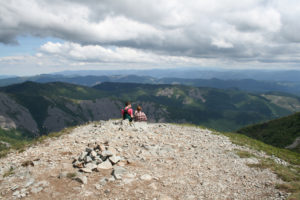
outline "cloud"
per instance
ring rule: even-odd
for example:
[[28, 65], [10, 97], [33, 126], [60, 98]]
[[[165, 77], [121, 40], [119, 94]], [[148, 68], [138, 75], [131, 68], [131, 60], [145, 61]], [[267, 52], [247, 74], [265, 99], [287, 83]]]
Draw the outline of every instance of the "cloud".
[[137, 49], [126, 47], [105, 46], [95, 45], [83, 45], [76, 43], [71, 42], [59, 43], [60, 42], [55, 43], [49, 42], [41, 46], [39, 55], [42, 56], [55, 57], [61, 59], [67, 59], [69, 63], [73, 63], [80, 62], [81, 64], [85, 63], [102, 64], [112, 64], [116, 63], [123, 64], [137, 64], [139, 65], [144, 64], [148, 64], [152, 66], [158, 63], [163, 65], [174, 64], [188, 65], [190, 66], [194, 64], [199, 64], [203, 61], [199, 58], [193, 58], [182, 56], [178, 56], [162, 55], [149, 51], [145, 51]]
[[93, 0], [80, 1], [76, 0], [12, 0], [8, 1], [0, 0], [0, 42], [6, 44], [17, 44], [17, 36], [30, 35], [40, 37], [54, 37], [62, 39], [67, 43], [48, 43], [42, 46], [41, 50], [47, 55], [65, 57], [67, 61], [94, 62], [120, 62], [156, 63], [168, 61], [177, 63], [178, 57], [202, 63], [205, 59], [210, 64], [207, 60], [225, 60], [229, 63], [243, 63], [254, 64], [268, 62], [284, 62], [288, 64], [292, 61], [298, 62], [297, 58], [300, 54], [300, 26], [298, 22], [300, 15], [300, 3], [295, 0], [282, 1], [278, 0], [246, 0], [242, 1], [230, 0], [205, 0], [197, 1], [189, 0], [183, 1], [175, 0], [169, 1], [131, 0], [117, 1], [105, 0], [101, 1]]

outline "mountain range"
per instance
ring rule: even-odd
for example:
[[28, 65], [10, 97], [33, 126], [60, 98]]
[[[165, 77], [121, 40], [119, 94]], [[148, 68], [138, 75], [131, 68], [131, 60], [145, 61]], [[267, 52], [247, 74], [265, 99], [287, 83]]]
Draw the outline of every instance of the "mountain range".
[[120, 110], [123, 106], [123, 102], [129, 100], [133, 102], [134, 109], [140, 103], [151, 122], [160, 122], [191, 123], [205, 126], [223, 131], [232, 131], [247, 125], [265, 121], [290, 114], [300, 110], [300, 101], [298, 97], [281, 93], [268, 93], [258, 94], [246, 92], [234, 89], [227, 90], [203, 87], [197, 87], [180, 85], [123, 83], [114, 83], [108, 82], [89, 87], [66, 83], [58, 82], [47, 83], [25, 82], [20, 84], [16, 84], [0, 88], [0, 123], [2, 128], [16, 128], [33, 134], [37, 136], [60, 130], [65, 127], [81, 124], [89, 121], [100, 120], [104, 120], [112, 118], [120, 118]]
[[54, 75], [75, 76], [91, 76], [89, 75], [97, 76], [105, 76], [126, 75], [149, 76], [157, 78], [162, 78], [173, 77], [187, 79], [210, 79], [215, 78], [223, 80], [233, 80], [250, 79], [262, 81], [268, 81], [299, 82], [300, 72], [299, 70], [258, 70], [250, 69], [252, 70], [242, 69], [237, 70], [229, 69], [207, 68], [195, 69], [197, 68], [171, 68], [167, 69], [163, 69], [135, 70], [130, 69], [118, 70], [90, 70], [70, 71], [66, 71], [54, 73]]
[[254, 92], [266, 92], [273, 91], [289, 93], [300, 96], [300, 82], [292, 81], [266, 81], [250, 79], [218, 79], [216, 78], [206, 79], [178, 78], [174, 78], [170, 77], [160, 78], [149, 76], [125, 75], [120, 75], [100, 76], [92, 75], [82, 76], [78, 75], [70, 76], [54, 74], [43, 74], [45, 75], [40, 75], [28, 77], [15, 77], [3, 79], [0, 79], [0, 86], [6, 86], [11, 84], [20, 83], [27, 81], [32, 81], [41, 83], [56, 82], [63, 82], [81, 85], [90, 87], [98, 84], [104, 82], [113, 82], [136, 83], [161, 84], [186, 85], [200, 87], [210, 87], [222, 89], [229, 89], [233, 88], [245, 91]]

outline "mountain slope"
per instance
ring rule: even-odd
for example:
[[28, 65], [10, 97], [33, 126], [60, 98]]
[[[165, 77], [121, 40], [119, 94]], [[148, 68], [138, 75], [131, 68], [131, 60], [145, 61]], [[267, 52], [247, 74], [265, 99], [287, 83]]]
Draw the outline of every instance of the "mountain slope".
[[[106, 121], [108, 122], [93, 123], [78, 127], [66, 134], [56, 139], [48, 139], [17, 154], [12, 153], [5, 158], [0, 159], [0, 173], [3, 177], [0, 183], [0, 189], [1, 197], [5, 199], [13, 199], [23, 197], [30, 199], [158, 199], [162, 200], [185, 199], [285, 199], [288, 193], [279, 191], [276, 187], [283, 182], [272, 171], [253, 168], [247, 165], [259, 163], [259, 158], [252, 157], [248, 158], [240, 158], [235, 152], [236, 150], [257, 153], [247, 148], [232, 144], [228, 138], [220, 135], [216, 135], [206, 129], [167, 124], [153, 124], [135, 123], [132, 127], [128, 123], [117, 121]], [[114, 155], [120, 156], [120, 160], [113, 166], [106, 166], [106, 170], [98, 166], [109, 161], [112, 156], [97, 164], [96, 157], [90, 157], [94, 155], [108, 153], [107, 148]], [[73, 168], [72, 161], [80, 157], [87, 161], [82, 168]], [[95, 165], [97, 166], [97, 170], [88, 170]], [[263, 157], [270, 158], [272, 157], [260, 153]]]
[[253, 125], [243, 128], [237, 131], [237, 132], [248, 136], [272, 145], [283, 148], [287, 147], [291, 149], [300, 153], [300, 112], [286, 117], [285, 117], [269, 121], [261, 124]]
[[[119, 99], [130, 100], [137, 104], [140, 102], [151, 102], [161, 106], [168, 114], [165, 118], [167, 122], [200, 124], [212, 128], [219, 130], [226, 131], [234, 130], [246, 124], [251, 124], [290, 114], [296, 110], [292, 111], [272, 102], [261, 95], [243, 92], [238, 90], [225, 90], [210, 88], [200, 88], [188, 86], [176, 85], [155, 85], [145, 84], [123, 83], [104, 83], [93, 87], [94, 88], [108, 93], [109, 95]], [[300, 101], [295, 104], [300, 105]]]
[[[95, 120], [104, 120], [120, 117], [120, 110], [123, 106], [124, 101], [129, 100], [133, 102], [134, 109], [140, 103], [151, 122], [193, 123], [224, 131], [234, 130], [247, 125], [271, 119], [290, 114], [296, 110], [296, 105], [300, 105], [297, 98], [280, 94], [274, 94], [266, 96], [244, 92], [237, 90], [225, 90], [209, 88], [199, 88], [190, 86], [172, 85], [159, 85], [124, 83], [105, 83], [98, 85], [93, 88], [60, 82], [46, 83], [25, 82], [25, 83], [12, 85], [0, 88], [0, 125], [4, 128], [15, 128], [28, 131], [37, 136], [60, 130], [65, 127], [72, 126]], [[271, 100], [275, 97], [288, 98], [291, 105], [295, 105], [287, 107], [280, 101]]]
[[[36, 128], [38, 133], [42, 135], [54, 131], [58, 131], [67, 126], [77, 125], [88, 121], [112, 118], [119, 116], [118, 106], [119, 102], [107, 99], [103, 93], [94, 89], [76, 85], [58, 82], [54, 83], [43, 84], [31, 82], [23, 83], [0, 88], [0, 91], [10, 98], [20, 106], [26, 109], [29, 115], [28, 119], [32, 119], [37, 125], [29, 127], [23, 126], [17, 126], [17, 128], [23, 128], [30, 131], [32, 128]], [[3, 112], [11, 115], [15, 112], [15, 117], [20, 117], [20, 109], [16, 108]], [[18, 119], [13, 119], [13, 121], [20, 121]], [[109, 108], [112, 112], [107, 112]], [[7, 107], [6, 104], [1, 107]]]

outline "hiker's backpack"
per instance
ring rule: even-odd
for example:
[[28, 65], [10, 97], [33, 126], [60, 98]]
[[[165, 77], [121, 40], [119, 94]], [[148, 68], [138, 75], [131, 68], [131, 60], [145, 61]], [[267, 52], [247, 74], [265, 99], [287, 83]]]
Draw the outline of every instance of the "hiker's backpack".
[[124, 108], [123, 120], [127, 119], [131, 122], [132, 121], [132, 117], [129, 115], [128, 110], [130, 108], [125, 109], [127, 108]]

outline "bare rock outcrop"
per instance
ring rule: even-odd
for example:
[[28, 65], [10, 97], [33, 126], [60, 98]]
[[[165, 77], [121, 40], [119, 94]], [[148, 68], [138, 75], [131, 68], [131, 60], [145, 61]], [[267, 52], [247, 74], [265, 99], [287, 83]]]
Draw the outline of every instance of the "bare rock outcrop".
[[16, 102], [11, 98], [5, 94], [1, 93], [0, 94], [0, 127], [5, 129], [9, 129], [22, 128], [34, 133], [37, 133], [38, 131], [37, 125], [30, 113], [27, 109]]

